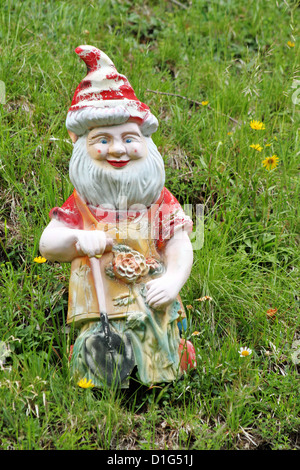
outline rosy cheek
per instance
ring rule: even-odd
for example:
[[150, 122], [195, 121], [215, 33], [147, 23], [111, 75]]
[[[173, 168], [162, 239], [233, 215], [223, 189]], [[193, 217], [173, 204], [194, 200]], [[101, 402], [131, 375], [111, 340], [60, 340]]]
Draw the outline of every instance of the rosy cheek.
[[101, 150], [99, 149], [97, 150], [98, 154], [101, 154]]

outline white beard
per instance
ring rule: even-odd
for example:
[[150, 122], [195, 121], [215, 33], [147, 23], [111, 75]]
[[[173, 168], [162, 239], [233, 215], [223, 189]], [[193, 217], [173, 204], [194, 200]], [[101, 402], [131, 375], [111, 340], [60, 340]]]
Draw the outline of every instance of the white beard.
[[86, 203], [96, 206], [100, 206], [115, 209], [127, 209], [137, 204], [149, 207], [157, 200], [164, 186], [165, 178], [164, 162], [156, 146], [150, 137], [145, 137], [148, 150], [148, 157], [143, 161], [137, 161], [137, 164], [132, 168], [125, 168], [121, 170], [104, 169], [97, 166], [87, 152], [86, 143], [87, 134], [78, 138], [75, 144], [70, 162], [69, 171], [70, 179], [76, 190]]

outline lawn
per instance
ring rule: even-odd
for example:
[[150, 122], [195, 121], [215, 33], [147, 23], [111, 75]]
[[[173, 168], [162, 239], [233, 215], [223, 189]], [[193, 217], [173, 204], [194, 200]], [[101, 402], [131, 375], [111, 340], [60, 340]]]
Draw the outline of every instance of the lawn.
[[[299, 386], [300, 358], [299, 271], [299, 144], [300, 77], [299, 60], [299, 2], [286, 0], [168, 1], [91, 0], [85, 3], [78, 0], [57, 1], [2, 0], [0, 8], [0, 169], [0, 271], [0, 448], [4, 450], [237, 450], [300, 450], [300, 403]], [[76, 331], [66, 325], [70, 265], [34, 261], [39, 255], [39, 238], [48, 221], [48, 210], [63, 203], [73, 190], [67, 172], [73, 146], [65, 128], [65, 120], [75, 89], [87, 71], [73, 50], [81, 44], [93, 44], [111, 57], [119, 71], [127, 76], [140, 100], [148, 104], [161, 123], [153, 139], [164, 157], [166, 168], [166, 186], [192, 215], [194, 222], [194, 262], [191, 275], [181, 293], [188, 317], [187, 338], [193, 342], [197, 355], [197, 369], [174, 383], [149, 388], [136, 384], [126, 392], [80, 388], [70, 377], [68, 356]], [[240, 348], [250, 348], [250, 355], [239, 355]], [[204, 227], [203, 243], [199, 234]]]

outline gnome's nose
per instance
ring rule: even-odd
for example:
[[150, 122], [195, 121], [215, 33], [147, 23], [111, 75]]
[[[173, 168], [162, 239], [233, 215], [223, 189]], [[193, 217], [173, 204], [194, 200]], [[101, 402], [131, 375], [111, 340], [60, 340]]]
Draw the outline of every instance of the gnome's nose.
[[118, 142], [114, 141], [110, 144], [109, 151], [110, 155], [117, 157], [120, 157], [126, 153], [126, 150], [122, 142]]

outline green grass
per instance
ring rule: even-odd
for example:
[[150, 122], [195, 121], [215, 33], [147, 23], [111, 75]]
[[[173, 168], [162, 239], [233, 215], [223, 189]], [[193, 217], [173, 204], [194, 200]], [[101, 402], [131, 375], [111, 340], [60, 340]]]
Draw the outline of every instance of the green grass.
[[[299, 105], [293, 98], [295, 80], [299, 80], [299, 3], [295, 1], [182, 1], [182, 6], [170, 1], [50, 1], [2, 1], [0, 9], [0, 79], [5, 85], [5, 103], [0, 105], [0, 235], [0, 354], [0, 449], [164, 449], [228, 449], [300, 449], [300, 425], [299, 372], [295, 341], [300, 339], [299, 290]], [[198, 370], [175, 383], [149, 390], [143, 387], [125, 393], [82, 389], [75, 386], [69, 374], [68, 352], [74, 333], [65, 327], [69, 266], [56, 263], [34, 264], [40, 236], [47, 223], [50, 208], [61, 204], [73, 189], [68, 179], [68, 164], [72, 149], [64, 122], [75, 88], [85, 74], [85, 66], [77, 60], [74, 48], [84, 43], [98, 46], [113, 59], [119, 71], [126, 74], [140, 99], [146, 102], [160, 121], [160, 128], [153, 137], [166, 161], [167, 186], [183, 205], [204, 205], [204, 246], [195, 252], [191, 275], [181, 294], [188, 311], [188, 336], [196, 347]], [[262, 167], [262, 159], [274, 154], [279, 157], [279, 167], [269, 172]], [[252, 119], [265, 122], [265, 130], [252, 130], [249, 124]], [[240, 358], [238, 352], [242, 345], [253, 350], [249, 357]], [[269, 318], [266, 313], [269, 308], [277, 308], [276, 316]], [[249, 146], [258, 143], [264, 148], [260, 153]], [[209, 295], [213, 300], [202, 302], [196, 299]], [[287, 41], [295, 42], [295, 47], [287, 47]], [[198, 104], [207, 99], [208, 107]]]

